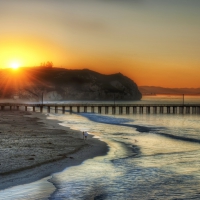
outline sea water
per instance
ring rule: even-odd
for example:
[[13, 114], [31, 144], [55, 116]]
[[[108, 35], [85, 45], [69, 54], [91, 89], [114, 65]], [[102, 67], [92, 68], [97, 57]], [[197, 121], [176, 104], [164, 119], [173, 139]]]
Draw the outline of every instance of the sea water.
[[[50, 114], [48, 118], [61, 120], [60, 124], [77, 130], [86, 131], [108, 144], [109, 150], [107, 155], [97, 157], [87, 160], [80, 165], [67, 168], [61, 172], [53, 174], [48, 180], [55, 186], [55, 190], [49, 189], [49, 185], [41, 191], [34, 185], [46, 184], [47, 179], [33, 183], [15, 187], [0, 192], [0, 200], [4, 192], [12, 191], [10, 198], [15, 197], [14, 199], [49, 199], [53, 200], [58, 199], [93, 199], [97, 200], [124, 199], [157, 199], [161, 200], [174, 199], [200, 199], [200, 193], [199, 189], [200, 181], [200, 115], [184, 114], [135, 114], [111, 115], [85, 113], [77, 113], [61, 115], [61, 114]], [[190, 100], [188, 103], [196, 103], [200, 101], [195, 97], [194, 101]], [[155, 102], [152, 97], [144, 100], [148, 102]], [[166, 102], [166, 98], [162, 98], [156, 101]], [[27, 194], [31, 187], [32, 195]], [[179, 98], [175, 101], [182, 101]]]

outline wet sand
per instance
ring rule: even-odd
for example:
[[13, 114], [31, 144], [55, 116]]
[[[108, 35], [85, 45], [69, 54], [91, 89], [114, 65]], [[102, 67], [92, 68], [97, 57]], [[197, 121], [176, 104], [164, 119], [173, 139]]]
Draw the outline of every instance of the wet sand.
[[21, 184], [29, 183], [48, 176], [55, 172], [61, 171], [67, 167], [80, 164], [87, 159], [106, 154], [108, 150], [107, 144], [96, 139], [89, 135], [88, 140], [84, 141], [82, 138], [82, 132], [73, 130], [69, 128], [58, 125], [58, 121], [46, 119], [44, 114], [21, 111], [0, 111], [0, 185], [0, 190], [3, 189]]

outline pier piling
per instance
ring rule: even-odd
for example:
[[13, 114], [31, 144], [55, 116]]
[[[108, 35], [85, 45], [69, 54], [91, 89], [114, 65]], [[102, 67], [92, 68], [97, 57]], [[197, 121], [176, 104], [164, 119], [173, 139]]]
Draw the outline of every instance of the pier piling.
[[130, 114], [130, 107], [128, 106], [126, 106], [126, 114]]
[[181, 106], [179, 108], [179, 114], [184, 114], [184, 108], [185, 107]]
[[47, 113], [50, 113], [50, 106], [47, 106]]
[[114, 114], [116, 114], [116, 109], [114, 105], [112, 108], [112, 114], [116, 115]]
[[65, 114], [65, 106], [62, 106], [62, 113]]
[[107, 106], [105, 106], [105, 114], [108, 114], [109, 112], [109, 107]]
[[57, 115], [58, 111], [58, 106], [55, 106], [55, 112]]
[[94, 106], [91, 106], [91, 112], [94, 113]]
[[186, 108], [186, 114], [190, 114], [190, 107], [188, 105]]
[[153, 113], [156, 114], [157, 114], [157, 107], [155, 105], [153, 108]]
[[137, 107], [135, 106], [133, 106], [133, 114], [136, 114], [137, 112]]
[[139, 113], [142, 114], [143, 114], [143, 106], [140, 106], [139, 109]]
[[40, 111], [42, 114], [43, 110], [43, 106], [40, 106]]
[[119, 114], [122, 114], [123, 112], [123, 107], [121, 106], [119, 106]]
[[150, 114], [150, 106], [147, 106], [146, 109], [146, 113], [149, 114]]
[[162, 106], [160, 106], [160, 114], [163, 114], [164, 112], [164, 107]]
[[98, 106], [98, 113], [101, 114], [101, 110], [102, 110], [101, 106]]

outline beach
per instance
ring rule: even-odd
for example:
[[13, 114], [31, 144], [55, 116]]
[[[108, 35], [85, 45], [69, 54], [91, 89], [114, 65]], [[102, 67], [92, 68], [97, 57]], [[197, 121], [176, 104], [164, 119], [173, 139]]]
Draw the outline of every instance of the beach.
[[[150, 114], [126, 114], [126, 110], [121, 114], [112, 115], [112, 108], [108, 114], [92, 113], [88, 110], [87, 114], [83, 112], [77, 113], [75, 108], [71, 114], [67, 109], [64, 115], [60, 109], [57, 113], [39, 113], [37, 108], [35, 112], [13, 111], [13, 114], [9, 111], [0, 111], [1, 143], [1, 166], [0, 184], [1, 188], [0, 193], [0, 199], [14, 200], [31, 199], [47, 199], [51, 200], [60, 199], [78, 200], [87, 199], [102, 199], [106, 200], [115, 199], [142, 199], [146, 200], [153, 199], [169, 200], [174, 199], [200, 199], [199, 189], [200, 161], [198, 157], [200, 153], [199, 118], [199, 114], [165, 114], [153, 113], [153, 109]], [[162, 98], [156, 100], [154, 96], [149, 99], [144, 99], [143, 102], [150, 103], [155, 101], [164, 103], [169, 101]], [[82, 138], [82, 130], [88, 131], [90, 135], [86, 143]], [[23, 131], [22, 138], [28, 142], [21, 142], [15, 138], [18, 132]], [[25, 168], [17, 171], [13, 171], [19, 164]], [[19, 158], [17, 150], [20, 146], [20, 152], [24, 154]], [[27, 166], [32, 161], [37, 163], [37, 165]], [[13, 156], [20, 160], [14, 162]], [[27, 160], [33, 157], [30, 155], [35, 155], [33, 160]], [[28, 143], [30, 147], [24, 148]], [[10, 144], [13, 148], [8, 148]], [[30, 131], [25, 132], [26, 128]], [[12, 124], [13, 128], [9, 129]], [[8, 132], [6, 136], [5, 131]]]
[[81, 131], [73, 130], [69, 128], [58, 125], [59, 121], [47, 119], [47, 115], [39, 113], [34, 113], [22, 111], [12, 111], [7, 110], [3, 111], [0, 111], [0, 155], [1, 153], [0, 162], [0, 190], [14, 186], [32, 182], [41, 179], [50, 175], [53, 173], [61, 171], [70, 166], [78, 165], [87, 159], [106, 154], [108, 150], [107, 144], [97, 139], [94, 139], [92, 135], [89, 135], [87, 141], [83, 140], [83, 136]]

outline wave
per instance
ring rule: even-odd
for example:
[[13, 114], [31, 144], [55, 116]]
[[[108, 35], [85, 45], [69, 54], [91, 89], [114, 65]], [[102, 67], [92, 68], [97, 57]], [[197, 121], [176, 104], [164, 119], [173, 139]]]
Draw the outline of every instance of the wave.
[[85, 117], [94, 122], [113, 125], [119, 126], [123, 126], [127, 127], [136, 128], [137, 131], [141, 133], [150, 133], [148, 132], [159, 130], [165, 128], [163, 127], [151, 127], [136, 125], [132, 124], [128, 124], [126, 123], [133, 122], [134, 122], [134, 120], [121, 118], [117, 118], [108, 116], [101, 116], [94, 114], [87, 114], [83, 113], [79, 115], [81, 115]]
[[135, 128], [136, 130], [137, 131], [141, 133], [148, 133], [155, 134], [169, 138], [183, 141], [196, 143], [200, 143], [200, 139], [191, 138], [187, 137], [180, 136], [167, 133], [161, 132], [159, 131], [166, 130], [166, 128], [164, 127], [151, 127], [143, 126], [132, 124], [128, 124], [126, 123], [133, 122], [134, 122], [134, 120], [121, 118], [117, 118], [108, 116], [102, 116], [94, 114], [91, 114], [83, 113], [79, 115], [81, 115], [85, 117], [94, 122], [100, 123], [113, 125], [120, 126]]
[[200, 140], [199, 139], [191, 138], [180, 136], [170, 134], [166, 133], [156, 132], [152, 134], [156, 134], [159, 135], [173, 139], [179, 140], [183, 141], [196, 143], [200, 143]]

